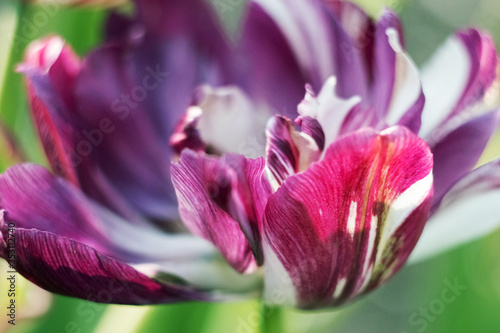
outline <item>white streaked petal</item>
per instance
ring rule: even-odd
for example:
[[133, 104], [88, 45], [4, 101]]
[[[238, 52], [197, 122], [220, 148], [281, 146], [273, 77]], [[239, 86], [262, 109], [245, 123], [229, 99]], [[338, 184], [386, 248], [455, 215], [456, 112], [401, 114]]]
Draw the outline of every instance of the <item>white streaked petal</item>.
[[431, 131], [437, 127], [450, 114], [460, 98], [466, 86], [469, 76], [471, 65], [467, 49], [458, 37], [452, 35], [447, 40], [421, 69], [421, 74], [422, 86], [426, 99], [424, 110], [422, 114], [422, 125], [419, 134], [422, 138], [427, 138]]
[[411, 263], [415, 263], [443, 252], [453, 247], [486, 235], [500, 227], [500, 160], [496, 160], [477, 169], [467, 175], [454, 185], [444, 198], [437, 212], [430, 218], [425, 227], [423, 233], [409, 259]]
[[296, 291], [291, 278], [274, 252], [264, 238], [263, 249], [265, 259], [265, 263], [264, 267], [265, 271], [265, 282], [264, 301], [277, 305], [297, 305], [296, 296]]
[[[202, 95], [202, 99], [198, 105], [202, 112], [198, 122], [198, 127], [202, 141], [206, 144], [213, 147], [220, 153], [229, 153], [231, 152], [242, 153], [242, 149], [246, 143], [257, 141], [265, 130], [267, 121], [271, 114], [265, 107], [255, 105], [239, 88], [232, 86], [217, 88], [212, 88], [208, 86], [204, 86], [201, 91]], [[260, 157], [264, 155], [264, 144], [257, 153]], [[252, 147], [257, 149], [260, 147]]]
[[396, 62], [395, 79], [392, 98], [386, 120], [389, 125], [395, 125], [412, 106], [417, 102], [421, 95], [422, 91], [418, 70], [414, 63], [403, 50], [400, 42], [400, 38], [396, 29], [390, 27], [386, 32], [389, 39], [389, 43], [396, 53]]
[[356, 227], [357, 209], [357, 202], [352, 201], [349, 210], [349, 215], [347, 225], [347, 231], [350, 233], [351, 237], [354, 237]]
[[394, 233], [401, 225], [415, 208], [422, 204], [432, 190], [433, 182], [433, 176], [432, 172], [425, 177], [413, 184], [394, 201], [390, 206], [386, 220], [381, 231], [378, 251], [375, 265], [380, 264], [384, 250], [387, 245], [389, 240]]
[[209, 257], [201, 257], [196, 260], [177, 261], [161, 262], [135, 265], [131, 265], [136, 269], [150, 277], [154, 277], [162, 281], [162, 273], [167, 273], [166, 279], [171, 275], [181, 279], [198, 288], [213, 290], [228, 293], [249, 293], [256, 292], [260, 287], [262, 277], [260, 273], [256, 272], [252, 274], [239, 274], [231, 267], [218, 255], [214, 255]]
[[107, 222], [104, 227], [111, 241], [123, 250], [147, 260], [187, 260], [215, 254], [217, 252], [213, 245], [207, 241], [199, 237], [189, 234], [169, 234], [158, 229], [151, 225], [144, 224], [138, 226], [123, 220], [107, 210], [96, 204], [93, 206], [100, 216]]
[[335, 299], [339, 297], [341, 295], [344, 290], [345, 286], [347, 282], [347, 278], [343, 278], [339, 280], [336, 286], [335, 290], [333, 294], [333, 298]]
[[349, 112], [362, 101], [359, 96], [354, 96], [348, 99], [344, 99], [337, 96], [335, 92], [337, 84], [337, 78], [331, 75], [326, 81], [317, 97], [315, 97], [312, 91], [307, 91], [303, 101], [299, 106], [299, 114], [305, 116], [309, 116], [318, 120], [318, 121], [322, 127], [325, 137], [325, 147], [328, 147], [338, 136], [342, 125]]
[[451, 206], [439, 210], [428, 222], [418, 243], [408, 262], [414, 263], [439, 254], [455, 246], [471, 241], [487, 234], [500, 227], [500, 189], [491, 192], [466, 198], [456, 202]]

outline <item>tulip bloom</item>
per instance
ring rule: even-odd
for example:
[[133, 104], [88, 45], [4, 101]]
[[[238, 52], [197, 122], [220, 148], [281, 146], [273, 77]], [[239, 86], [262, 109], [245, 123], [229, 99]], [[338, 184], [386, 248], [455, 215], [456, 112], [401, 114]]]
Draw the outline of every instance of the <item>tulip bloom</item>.
[[[80, 61], [57, 36], [33, 43], [19, 69], [26, 76], [31, 108], [52, 172], [30, 163], [13, 167], [0, 177], [2, 238], [7, 239], [9, 225], [16, 224], [16, 270], [48, 291], [103, 302], [138, 304], [220, 299], [229, 294], [247, 295], [258, 293], [263, 265], [267, 297], [284, 288], [280, 302], [310, 308], [341, 304], [375, 288], [389, 278], [404, 264], [424, 229], [414, 254], [430, 255], [437, 236], [443, 248], [486, 233], [498, 226], [498, 160], [471, 172], [498, 122], [498, 114], [487, 102], [494, 85], [497, 56], [489, 37], [474, 29], [456, 33], [420, 73], [404, 50], [402, 28], [396, 14], [386, 10], [376, 23], [354, 5], [346, 2], [255, 0], [248, 3], [238, 43], [231, 45], [210, 7], [200, 0], [149, 1], [137, 0], [134, 18], [112, 14], [107, 23], [105, 44]], [[466, 214], [482, 214], [481, 224], [466, 228], [471, 216]], [[268, 118], [266, 149], [258, 143]], [[295, 119], [302, 132], [296, 132], [289, 119]], [[460, 225], [462, 232], [449, 235]], [[7, 258], [5, 244], [0, 253]]]

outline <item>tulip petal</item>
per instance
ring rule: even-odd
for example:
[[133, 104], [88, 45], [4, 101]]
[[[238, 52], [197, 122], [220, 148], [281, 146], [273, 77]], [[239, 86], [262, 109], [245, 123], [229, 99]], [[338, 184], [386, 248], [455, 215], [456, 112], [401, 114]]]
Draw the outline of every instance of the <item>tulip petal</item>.
[[262, 286], [262, 278], [260, 274], [241, 274], [233, 269], [230, 265], [217, 254], [212, 256], [198, 258], [198, 260], [187, 260], [146, 263], [131, 266], [149, 277], [154, 278], [160, 281], [171, 282], [173, 278], [180, 283], [191, 286], [197, 289], [217, 291], [217, 294], [224, 295], [224, 299], [236, 300], [259, 296], [259, 292]]
[[190, 106], [187, 110], [185, 115], [181, 118], [169, 140], [170, 145], [176, 154], [180, 155], [181, 151], [187, 148], [198, 152], [202, 152], [206, 150], [206, 145], [201, 138], [198, 128], [198, 123], [203, 111], [198, 106]]
[[202, 154], [198, 155], [186, 149], [182, 154], [178, 164], [173, 164], [171, 168], [173, 181], [179, 202], [179, 210], [182, 218], [187, 227], [195, 234], [210, 241], [215, 245], [230, 264], [239, 272], [251, 273], [262, 260], [259, 229], [260, 219], [269, 190], [263, 182], [264, 162], [262, 158], [254, 160], [246, 160], [242, 157], [230, 155], [220, 159], [206, 156]]
[[76, 188], [63, 179], [54, 177], [47, 170], [40, 166], [29, 164], [22, 164], [10, 168], [4, 174], [0, 175], [0, 192], [1, 198], [0, 207], [5, 210], [10, 220], [16, 223], [17, 228], [32, 229], [51, 232], [59, 236], [71, 239], [90, 246], [104, 254], [130, 262], [180, 260], [190, 260], [214, 254], [214, 249], [206, 242], [193, 236], [184, 234], [170, 235], [142, 220], [137, 221], [133, 224], [124, 220], [86, 197]]
[[389, 29], [386, 31], [391, 45], [396, 54], [395, 65], [395, 72], [394, 85], [390, 105], [386, 117], [387, 125], [393, 125], [398, 124], [407, 127], [415, 133], [418, 133], [421, 123], [421, 116], [424, 105], [425, 99], [421, 85], [418, 71], [416, 66], [410, 58], [404, 53], [395, 29]]
[[[201, 292], [186, 287], [163, 283], [151, 279], [135, 270], [130, 266], [100, 253], [91, 247], [64, 237], [60, 237], [48, 232], [33, 229], [15, 228], [14, 234], [16, 243], [15, 248], [15, 270], [32, 282], [49, 291], [68, 296], [76, 297], [102, 303], [132, 304], [137, 305], [176, 302], [184, 300], [207, 300], [211, 298]], [[9, 222], [2, 217], [1, 221], [3, 242], [7, 242], [9, 235]], [[7, 260], [8, 247], [2, 245], [2, 256]]]
[[[203, 86], [198, 90], [196, 107], [200, 109], [200, 115], [197, 121], [197, 128], [199, 132], [200, 138], [210, 149], [218, 154], [231, 153], [243, 153], [247, 144], [254, 141], [264, 133], [267, 120], [272, 113], [264, 107], [260, 107], [252, 103], [243, 91], [234, 86], [230, 86], [218, 88], [212, 88], [208, 86]], [[251, 157], [264, 156], [264, 146], [258, 148], [255, 144], [256, 156]]]
[[[335, 69], [332, 61], [337, 55], [333, 54], [334, 50], [331, 46], [333, 34], [331, 24], [332, 18], [323, 6], [320, 1], [307, 1], [301, 0], [297, 1], [283, 0], [254, 0], [253, 3], [258, 4], [276, 22], [291, 48], [301, 66], [306, 72], [312, 74], [311, 79], [313, 83], [322, 83], [330, 75], [334, 74]], [[310, 24], [310, 22], [315, 22], [315, 24]], [[339, 31], [343, 31], [338, 26]]]
[[377, 24], [375, 52], [375, 59], [374, 78], [372, 102], [373, 106], [382, 119], [385, 118], [385, 122], [389, 125], [394, 125], [398, 124], [406, 127], [417, 133], [420, 127], [420, 119], [425, 100], [421, 86], [417, 67], [404, 51], [403, 37], [401, 23], [393, 11], [386, 10]]
[[458, 181], [448, 192], [444, 197], [439, 208], [426, 224], [422, 235], [410, 258], [410, 262], [414, 263], [436, 255], [461, 244], [484, 236], [500, 227], [500, 158], [471, 172]]
[[34, 120], [44, 149], [50, 164], [55, 173], [67, 179], [75, 185], [79, 183], [75, 169], [76, 157], [68, 152], [74, 152], [76, 148], [74, 142], [75, 131], [71, 125], [71, 114], [67, 114], [67, 105], [74, 105], [74, 100], [71, 95], [71, 91], [75, 84], [76, 76], [80, 68], [80, 61], [69, 47], [65, 46], [61, 38], [57, 37], [50, 37], [31, 44], [26, 53], [25, 62], [18, 67], [18, 71], [22, 72], [26, 75], [29, 100]]
[[252, 99], [259, 103], [268, 102], [277, 114], [286, 115], [293, 119], [296, 115], [296, 107], [303, 95], [303, 86], [307, 80], [302, 73], [301, 69], [291, 47], [277, 24], [269, 14], [265, 12], [263, 6], [252, 1], [248, 6], [243, 25], [238, 50], [238, 55], [241, 59], [239, 63], [243, 73], [241, 79], [236, 81], [242, 86]]
[[[307, 169], [311, 163], [317, 161], [320, 157], [321, 151], [316, 140], [305, 132], [300, 133], [295, 131], [293, 124], [289, 119], [277, 116], [269, 120], [266, 132], [267, 136], [266, 157], [268, 175], [272, 187], [275, 190], [290, 176], [298, 172], [301, 172]], [[320, 127], [316, 130], [321, 131], [318, 135], [321, 136], [322, 131]], [[319, 126], [319, 122], [315, 125]], [[311, 121], [316, 120], [311, 118]]]
[[376, 32], [376, 25], [372, 18], [367, 15], [358, 5], [348, 1], [334, 0], [336, 1], [328, 1], [324, 3], [337, 17], [342, 27], [353, 41], [355, 48], [351, 49], [352, 51], [356, 51], [361, 54], [366, 63], [369, 82], [373, 79], [371, 73], [373, 73], [374, 61], [373, 62]]
[[10, 220], [15, 222], [17, 227], [27, 229], [33, 228], [57, 233], [64, 237], [71, 238], [79, 242], [86, 243], [100, 251], [109, 254], [116, 250], [106, 235], [105, 229], [100, 220], [81, 192], [61, 179], [54, 177], [46, 170], [40, 166], [29, 164], [22, 164], [9, 168], [4, 174], [0, 175], [1, 208], [6, 211]]
[[434, 206], [436, 206], [453, 184], [474, 168], [489, 140], [497, 128], [500, 122], [500, 112], [494, 111], [474, 118], [454, 129], [432, 147], [434, 159]]
[[382, 116], [387, 113], [393, 94], [396, 77], [396, 71], [397, 54], [402, 52], [403, 37], [401, 23], [395, 12], [385, 9], [376, 25], [375, 35], [373, 79], [374, 80], [373, 89], [372, 103], [378, 114]]
[[[324, 84], [316, 98], [311, 86], [306, 86], [306, 94], [303, 101], [298, 105], [298, 111], [301, 116], [308, 116], [317, 119], [322, 128], [324, 135], [324, 146], [327, 147], [341, 134], [343, 128], [352, 126], [352, 123], [356, 122], [356, 126], [360, 125], [355, 120], [349, 117], [361, 102], [360, 96], [354, 96], [348, 99], [344, 99], [339, 97], [336, 92], [337, 80], [335, 77], [330, 77]], [[365, 113], [362, 120], [366, 125], [367, 118]]]
[[[340, 304], [376, 287], [393, 275], [404, 263], [416, 243], [427, 218], [432, 192], [432, 156], [427, 144], [403, 127], [392, 127], [378, 134], [368, 128], [344, 137], [333, 143], [328, 149], [323, 160], [311, 165], [307, 171], [290, 177], [270, 198], [265, 211], [263, 229], [263, 245], [266, 262], [266, 280], [291, 281], [295, 295], [284, 297], [294, 300], [299, 307], [308, 308]], [[266, 289], [267, 294], [272, 293], [272, 289]]]
[[[465, 31], [461, 31], [450, 37], [424, 66], [421, 71], [422, 85], [427, 99], [422, 116], [422, 127], [418, 135], [428, 140], [432, 138], [434, 130], [482, 98], [495, 79], [496, 72], [497, 56], [493, 42], [489, 36], [474, 29], [470, 29]], [[446, 87], [445, 91], [441, 87]]]

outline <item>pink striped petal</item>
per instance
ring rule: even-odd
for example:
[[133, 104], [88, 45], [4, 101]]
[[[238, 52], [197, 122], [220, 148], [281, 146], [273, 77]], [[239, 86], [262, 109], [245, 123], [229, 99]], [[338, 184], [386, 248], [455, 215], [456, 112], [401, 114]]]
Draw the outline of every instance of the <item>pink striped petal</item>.
[[[317, 161], [320, 157], [322, 150], [318, 147], [321, 142], [321, 138], [322, 130], [319, 122], [315, 122], [316, 130], [316, 139], [305, 132], [300, 133], [295, 130], [291, 121], [285, 117], [276, 116], [269, 120], [266, 133], [267, 135], [266, 160], [268, 171], [268, 176], [272, 185], [273, 189], [277, 189], [289, 176], [307, 169], [311, 163]], [[307, 122], [312, 123], [316, 120], [311, 118]], [[298, 122], [303, 123], [299, 117]], [[306, 128], [307, 131], [312, 128]]]
[[178, 164], [173, 164], [171, 169], [173, 181], [179, 202], [179, 208], [182, 219], [186, 225], [193, 233], [210, 241], [215, 245], [230, 264], [238, 271], [244, 273], [252, 272], [262, 262], [261, 245], [259, 229], [263, 208], [270, 190], [264, 177], [264, 160], [260, 158], [255, 160], [248, 160], [236, 155], [228, 155], [222, 158], [209, 157], [203, 154], [197, 154], [189, 150], [184, 150]]
[[66, 46], [60, 37], [54, 36], [32, 43], [26, 53], [25, 62], [17, 68], [26, 75], [29, 100], [35, 123], [41, 139], [42, 144], [50, 164], [55, 173], [67, 179], [75, 185], [79, 183], [75, 168], [78, 162], [77, 157], [70, 153], [76, 150], [74, 139], [76, 131], [71, 123], [71, 115], [66, 113], [67, 107], [75, 103], [72, 92], [76, 83], [76, 79], [81, 67], [80, 61], [70, 48]]
[[417, 241], [427, 219], [432, 193], [432, 156], [426, 143], [403, 127], [392, 127], [378, 134], [368, 129], [359, 131], [336, 141], [328, 149], [323, 160], [311, 165], [306, 172], [289, 177], [270, 198], [265, 211], [263, 230], [263, 245], [266, 262], [266, 275], [267, 293], [272, 292], [273, 286], [279, 288], [276, 283], [288, 286], [288, 300], [303, 308], [312, 308], [340, 304], [372, 289], [386, 281], [403, 265]]

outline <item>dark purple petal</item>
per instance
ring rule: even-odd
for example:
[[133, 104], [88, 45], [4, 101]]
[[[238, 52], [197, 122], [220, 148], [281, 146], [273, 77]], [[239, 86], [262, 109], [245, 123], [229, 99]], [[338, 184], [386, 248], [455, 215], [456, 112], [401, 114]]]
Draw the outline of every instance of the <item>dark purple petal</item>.
[[[269, 190], [260, 191], [265, 185], [259, 185], [254, 182], [263, 181], [264, 164], [262, 158], [253, 161], [230, 155], [225, 158], [217, 158], [200, 155], [188, 150], [183, 150], [178, 164], [173, 164], [171, 168], [173, 181], [179, 202], [179, 210], [184, 223], [193, 233], [210, 241], [218, 248], [229, 263], [238, 271], [247, 273], [253, 271], [262, 260], [260, 245], [259, 225], [264, 204]], [[261, 194], [262, 198], [253, 205], [253, 201]], [[237, 172], [233, 167], [240, 168]]]
[[386, 8], [376, 25], [375, 37], [374, 68], [373, 78], [372, 103], [371, 103], [380, 117], [383, 117], [388, 111], [393, 94], [396, 77], [396, 70], [397, 52], [390, 43], [387, 33], [387, 29], [394, 29], [400, 39], [400, 43], [403, 44], [403, 35], [400, 21], [396, 14]]
[[92, 206], [88, 203], [83, 194], [62, 179], [54, 177], [43, 167], [30, 164], [22, 164], [8, 169], [5, 173], [0, 175], [0, 190], [1, 200], [0, 205], [6, 212], [10, 221], [15, 222], [17, 227], [27, 229], [33, 228], [56, 233], [60, 236], [70, 238], [89, 245], [106, 254], [111, 254], [117, 250], [108, 238], [100, 217], [96, 213]]
[[[330, 40], [326, 42], [332, 49], [334, 68], [333, 72], [328, 72], [321, 69], [321, 85], [330, 75], [335, 75], [338, 79], [338, 85], [336, 91], [341, 98], [350, 98], [357, 95], [365, 102], [369, 96], [369, 85], [371, 75], [368, 70], [372, 65], [366, 61], [367, 56], [372, 53], [372, 27], [364, 19], [362, 15], [358, 16], [365, 24], [361, 28], [364, 35], [362, 37], [353, 39], [352, 36], [361, 34], [352, 32], [352, 22], [349, 29], [341, 21], [341, 20], [330, 12], [328, 25]], [[315, 41], [314, 35], [310, 39]], [[317, 84], [315, 89], [320, 89]]]
[[428, 221], [414, 251], [410, 258], [410, 262], [416, 262], [439, 254], [456, 246], [484, 236], [500, 228], [500, 158], [470, 172], [455, 183], [442, 199], [441, 204]]
[[375, 45], [376, 27], [375, 23], [360, 7], [353, 3], [346, 1], [336, 1], [325, 1], [326, 6], [331, 9], [338, 19], [342, 27], [352, 40], [355, 47], [353, 50], [362, 54], [362, 58], [366, 66], [368, 83], [373, 81], [373, 74]]
[[[263, 229], [263, 244], [266, 261], [266, 282], [272, 279], [289, 280], [293, 287], [290, 299], [303, 308], [309, 308], [340, 304], [376, 287], [388, 279], [403, 265], [417, 241], [427, 219], [432, 193], [432, 156], [426, 143], [403, 127], [392, 127], [378, 134], [372, 130], [362, 130], [339, 139], [329, 147], [323, 160], [311, 165], [306, 172], [289, 177], [269, 200], [265, 213]], [[268, 292], [273, 292], [270, 286]]]
[[[167, 144], [168, 135], [159, 129], [159, 120], [155, 118], [156, 109], [149, 107], [148, 102], [154, 98], [153, 91], [160, 90], [169, 85], [169, 78], [168, 68], [158, 64], [143, 67], [141, 74], [134, 72], [137, 67], [132, 61], [134, 57], [118, 47], [105, 47], [92, 53], [84, 61], [74, 94], [79, 104], [74, 113], [73, 125], [81, 135], [81, 140], [76, 143], [76, 152], [81, 160], [77, 167], [84, 192], [95, 200], [133, 220], [134, 212], [161, 221], [178, 219], [173, 188], [170, 181], [169, 168], [171, 152]], [[183, 48], [173, 48], [173, 54]], [[178, 110], [179, 119], [183, 110]], [[175, 124], [172, 118], [172, 130]]]
[[283, 32], [272, 18], [265, 11], [259, 3], [251, 2], [247, 10], [242, 30], [241, 40], [238, 47], [239, 63], [242, 72], [241, 77], [236, 80], [255, 101], [268, 103], [273, 107], [276, 114], [285, 115], [293, 119], [296, 115], [296, 107], [303, 96], [303, 87], [307, 80], [303, 75], [298, 61]]
[[474, 118], [455, 129], [448, 134], [438, 142], [432, 146], [432, 150], [434, 157], [434, 182], [435, 193], [433, 201], [433, 209], [437, 208], [441, 199], [455, 182], [469, 172], [475, 166], [488, 142], [500, 123], [500, 114], [497, 110], [475, 118]]
[[198, 238], [188, 234], [176, 235], [168, 234], [140, 219], [133, 222], [126, 221], [84, 196], [82, 192], [63, 179], [55, 177], [42, 167], [30, 164], [23, 164], [12, 167], [0, 176], [0, 208], [6, 211], [10, 221], [15, 223], [20, 228], [47, 231], [93, 247], [98, 251], [113, 258], [136, 263], [144, 262], [190, 260], [213, 254], [213, 250], [210, 245]]
[[[39, 230], [21, 228], [16, 226], [12, 233], [15, 240], [14, 269], [32, 282], [46, 290], [67, 296], [76, 297], [102, 303], [131, 304], [135, 305], [165, 303], [176, 302], [186, 300], [207, 300], [211, 298], [199, 291], [185, 287], [164, 283], [151, 279], [124, 263], [102, 254], [91, 247], [70, 239]], [[13, 226], [9, 216], [5, 219], [2, 215], [0, 224], [3, 237], [2, 248], [2, 257], [9, 262], [12, 247], [5, 245], [9, 237], [9, 225]]]

